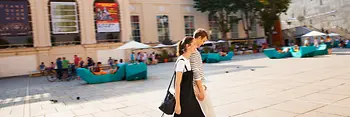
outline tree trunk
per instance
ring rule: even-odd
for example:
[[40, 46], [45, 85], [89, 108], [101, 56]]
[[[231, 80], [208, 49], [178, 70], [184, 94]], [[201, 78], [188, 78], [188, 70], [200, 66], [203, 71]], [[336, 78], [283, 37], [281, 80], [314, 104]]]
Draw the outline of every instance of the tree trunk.
[[227, 37], [227, 32], [221, 32], [222, 34], [222, 39], [227, 41], [228, 40]]
[[267, 37], [267, 41], [269, 45], [272, 45], [272, 29], [267, 29], [265, 30], [265, 34]]

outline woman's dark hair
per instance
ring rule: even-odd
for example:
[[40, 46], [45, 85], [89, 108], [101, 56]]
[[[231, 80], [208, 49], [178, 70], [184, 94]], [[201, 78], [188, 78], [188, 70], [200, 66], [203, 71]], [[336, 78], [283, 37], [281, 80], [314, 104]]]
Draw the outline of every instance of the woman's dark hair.
[[192, 42], [194, 38], [192, 37], [186, 36], [188, 37], [186, 37], [181, 41], [178, 43], [177, 50], [177, 56], [179, 56], [183, 54], [183, 53], [187, 51], [186, 49], [186, 45], [192, 43]]
[[120, 59], [119, 62], [122, 63], [123, 63], [123, 59]]
[[103, 64], [101, 62], [97, 62], [97, 64]]

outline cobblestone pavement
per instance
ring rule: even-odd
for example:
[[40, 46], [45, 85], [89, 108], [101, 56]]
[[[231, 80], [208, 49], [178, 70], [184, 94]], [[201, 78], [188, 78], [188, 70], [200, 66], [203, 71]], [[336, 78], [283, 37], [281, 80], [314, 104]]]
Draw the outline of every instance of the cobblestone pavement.
[[[205, 70], [206, 80], [217, 116], [218, 117], [295, 117], [343, 117], [350, 116], [350, 65], [348, 61], [350, 60], [350, 50], [338, 49], [331, 55], [300, 59], [292, 58], [271, 60], [260, 54], [237, 56], [231, 61], [214, 64], [205, 64]], [[149, 66], [149, 79], [138, 81], [124, 81], [101, 84], [89, 85], [77, 80], [69, 82], [59, 82], [49, 83], [44, 77], [32, 78], [24, 77], [0, 79], [0, 117], [160, 117], [161, 113], [157, 108], [160, 104], [164, 96], [166, 88], [171, 77], [174, 63], [167, 63], [151, 66]], [[49, 100], [54, 99], [59, 101], [53, 104]], [[76, 97], [82, 98], [78, 101]], [[229, 70], [229, 74], [224, 72]]]

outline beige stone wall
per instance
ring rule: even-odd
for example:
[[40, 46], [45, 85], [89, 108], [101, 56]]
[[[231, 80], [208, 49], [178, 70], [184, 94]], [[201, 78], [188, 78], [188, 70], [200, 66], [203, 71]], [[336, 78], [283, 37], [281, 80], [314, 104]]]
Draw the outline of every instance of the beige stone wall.
[[[158, 43], [158, 37], [156, 17], [158, 15], [168, 15], [169, 19], [170, 39], [176, 42], [185, 36], [184, 15], [194, 16], [195, 20], [195, 28], [203, 28], [207, 30], [209, 29], [208, 14], [199, 12], [193, 7], [193, 0], [115, 0], [119, 5], [120, 10], [121, 28], [121, 43], [110, 43], [96, 44], [96, 37], [94, 21], [94, 0], [76, 0], [79, 8], [81, 39], [81, 45], [59, 46], [51, 46], [50, 33], [49, 13], [48, 0], [28, 0], [30, 4], [32, 15], [32, 22], [34, 46], [33, 48], [22, 48], [0, 49], [0, 60], [5, 60], [0, 64], [12, 63], [20, 57], [25, 56], [29, 56], [32, 58], [22, 61], [29, 63], [34, 63], [29, 66], [20, 66], [23, 67], [27, 67], [30, 69], [18, 69], [20, 74], [5, 72], [3, 67], [0, 68], [0, 78], [15, 75], [23, 75], [37, 68], [33, 68], [33, 64], [39, 65], [40, 62], [45, 62], [46, 65], [55, 61], [57, 57], [66, 57], [68, 60], [73, 61], [73, 55], [77, 55], [84, 58], [85, 61], [87, 57], [91, 57], [96, 60], [98, 58], [97, 52], [100, 50], [109, 50], [114, 49], [120, 46], [125, 42], [129, 41], [132, 32], [131, 29], [130, 15], [138, 15], [140, 19], [141, 37], [141, 41], [144, 43]], [[130, 54], [130, 50], [124, 52], [126, 58], [123, 58], [127, 61]], [[244, 32], [242, 28], [239, 28], [240, 37], [244, 37]], [[157, 49], [142, 50], [150, 53], [154, 51], [161, 52], [158, 50]], [[12, 57], [17, 58], [12, 60], [8, 58]], [[31, 60], [35, 57], [36, 61]]]

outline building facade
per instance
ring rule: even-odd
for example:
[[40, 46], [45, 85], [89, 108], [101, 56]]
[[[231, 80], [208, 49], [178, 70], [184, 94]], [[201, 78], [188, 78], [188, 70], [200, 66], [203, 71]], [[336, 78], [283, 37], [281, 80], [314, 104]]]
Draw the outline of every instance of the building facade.
[[[215, 24], [215, 19], [210, 18], [208, 14], [199, 12], [194, 9], [192, 0], [173, 0], [169, 1], [163, 0], [2, 0], [0, 3], [0, 16], [2, 12], [7, 17], [0, 19], [8, 22], [0, 24], [0, 60], [0, 77], [23, 75], [28, 74], [29, 71], [35, 71], [40, 63], [43, 62], [47, 65], [51, 62], [55, 62], [56, 58], [61, 57], [65, 57], [72, 62], [74, 54], [84, 59], [90, 57], [97, 61], [102, 61], [109, 56], [120, 59], [127, 59], [128, 51], [123, 51], [113, 52], [114, 49], [131, 40], [142, 42], [142, 43], [155, 44], [169, 40], [173, 42], [180, 40], [185, 36], [192, 36], [193, 31], [198, 28], [203, 28], [211, 32], [212, 38], [220, 38], [220, 35]], [[245, 35], [241, 21], [234, 25], [232, 32], [228, 34], [228, 38], [244, 38]], [[264, 37], [262, 28], [256, 24], [252, 35], [256, 37]], [[10, 24], [15, 27], [22, 27], [19, 29], [6, 24]], [[16, 66], [19, 63], [20, 67]]]
[[[287, 15], [282, 15], [281, 18], [281, 22], [283, 26], [284, 29], [289, 28], [301, 26], [306, 26], [314, 28], [321, 30], [322, 29], [340, 33], [348, 33], [350, 28], [350, 23], [347, 21], [350, 19], [350, 15], [348, 13], [350, 10], [350, 2], [347, 0], [292, 0], [291, 4], [287, 12]], [[288, 24], [289, 21], [289, 26]]]

